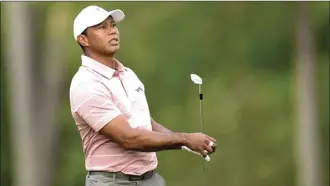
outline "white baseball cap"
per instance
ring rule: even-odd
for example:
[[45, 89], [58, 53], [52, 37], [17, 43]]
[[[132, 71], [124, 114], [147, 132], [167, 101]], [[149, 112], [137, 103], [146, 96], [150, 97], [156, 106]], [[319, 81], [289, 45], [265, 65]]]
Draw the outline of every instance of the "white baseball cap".
[[83, 9], [77, 16], [74, 21], [73, 27], [74, 29], [74, 37], [76, 41], [78, 39], [77, 38], [83, 31], [89, 27], [94, 26], [102, 22], [110, 16], [112, 16], [113, 20], [116, 22], [121, 22], [124, 18], [125, 17], [124, 12], [119, 9], [111, 10], [112, 11], [107, 11], [100, 7], [96, 6], [92, 5], [94, 6], [89, 6]]

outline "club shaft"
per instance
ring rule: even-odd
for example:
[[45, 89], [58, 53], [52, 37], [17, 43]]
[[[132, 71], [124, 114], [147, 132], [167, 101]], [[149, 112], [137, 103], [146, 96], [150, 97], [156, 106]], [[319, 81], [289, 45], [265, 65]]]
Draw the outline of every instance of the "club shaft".
[[200, 122], [201, 132], [204, 133], [203, 117], [203, 101], [201, 98], [200, 103]]
[[[204, 100], [200, 99], [200, 119], [201, 117], [200, 121], [201, 125], [201, 130], [203, 134], [204, 132], [203, 117], [203, 101]], [[204, 171], [205, 173], [204, 161], [202, 161], [202, 186], [205, 185], [204, 182]]]
[[[201, 132], [204, 133], [203, 117], [203, 98], [202, 87], [203, 86], [199, 85], [199, 89], [200, 103], [200, 118]], [[204, 164], [204, 160], [202, 163], [202, 183], [201, 185], [203, 186], [205, 184], [204, 181], [204, 173], [205, 169]]]

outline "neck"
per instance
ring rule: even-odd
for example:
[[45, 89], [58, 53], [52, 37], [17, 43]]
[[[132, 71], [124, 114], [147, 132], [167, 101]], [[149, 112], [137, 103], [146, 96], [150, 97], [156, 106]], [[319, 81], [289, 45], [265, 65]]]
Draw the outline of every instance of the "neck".
[[88, 52], [88, 54], [86, 51], [86, 56], [87, 56], [107, 66], [115, 70], [116, 70], [116, 64], [115, 60], [114, 55], [102, 56], [104, 55], [97, 55], [93, 53]]

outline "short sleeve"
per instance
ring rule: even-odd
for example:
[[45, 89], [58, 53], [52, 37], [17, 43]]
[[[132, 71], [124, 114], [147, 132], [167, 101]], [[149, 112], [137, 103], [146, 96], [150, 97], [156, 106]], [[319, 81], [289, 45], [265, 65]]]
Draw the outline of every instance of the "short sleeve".
[[85, 120], [85, 122], [97, 132], [103, 128], [107, 124], [122, 113], [120, 111], [111, 98], [109, 91], [105, 88], [103, 84], [99, 82], [94, 84], [90, 84], [80, 85], [74, 90], [72, 99], [75, 113], [77, 114]]

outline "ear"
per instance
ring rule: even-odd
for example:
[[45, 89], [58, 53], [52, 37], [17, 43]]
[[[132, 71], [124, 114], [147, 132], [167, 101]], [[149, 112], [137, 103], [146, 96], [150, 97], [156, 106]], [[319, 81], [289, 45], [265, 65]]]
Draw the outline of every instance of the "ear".
[[79, 35], [77, 38], [78, 43], [85, 47], [89, 46], [89, 44], [88, 39], [86, 35]]

